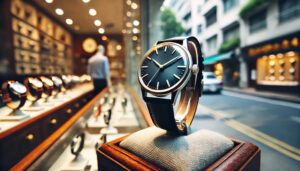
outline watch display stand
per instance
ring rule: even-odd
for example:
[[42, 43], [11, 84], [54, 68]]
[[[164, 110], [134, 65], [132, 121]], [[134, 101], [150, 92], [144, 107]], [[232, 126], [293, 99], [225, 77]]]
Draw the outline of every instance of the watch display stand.
[[104, 136], [109, 135], [117, 134], [118, 132], [119, 131], [110, 124], [112, 112], [112, 109], [109, 109], [107, 113], [104, 116], [104, 121], [107, 126], [107, 127], [101, 129], [100, 133], [104, 135]]
[[97, 150], [98, 168], [100, 170], [252, 170], [260, 170], [260, 149], [253, 144], [236, 139], [226, 137], [215, 132], [207, 130], [198, 130], [192, 129], [190, 134], [185, 136], [172, 135], [167, 133], [166, 131], [156, 127], [150, 127], [132, 134], [107, 143], [103, 145]]
[[24, 111], [40, 111], [44, 109], [44, 108], [40, 106], [40, 101], [36, 101], [34, 102], [30, 102], [30, 105], [26, 106], [21, 109]]
[[[9, 108], [6, 108], [2, 110], [1, 111], [0, 121], [20, 121], [24, 119], [29, 117], [29, 115], [24, 113], [23, 111], [19, 109], [13, 110]], [[3, 114], [5, 115], [2, 115]]]

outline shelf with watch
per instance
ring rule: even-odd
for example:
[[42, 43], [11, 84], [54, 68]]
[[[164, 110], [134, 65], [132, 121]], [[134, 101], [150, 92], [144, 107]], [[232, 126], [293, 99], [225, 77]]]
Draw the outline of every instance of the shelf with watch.
[[[43, 142], [63, 125], [71, 119], [72, 119], [75, 114], [93, 98], [92, 91], [93, 87], [91, 83], [91, 79], [85, 75], [79, 77], [70, 75], [62, 75], [61, 77], [53, 76], [48, 78], [44, 76], [38, 77], [29, 77], [24, 80], [24, 86], [22, 83], [15, 81], [7, 81], [3, 83], [1, 93], [2, 100], [7, 106], [0, 108], [1, 113], [0, 120], [0, 149], [1, 153], [0, 156], [1, 160], [0, 165], [0, 170], [7, 170], [12, 167], [41, 143]], [[6, 111], [18, 111], [27, 116], [26, 118], [20, 118], [19, 113], [3, 112]], [[50, 102], [55, 101], [52, 105], [46, 105], [45, 98]], [[14, 147], [14, 152], [9, 154], [10, 149]], [[52, 91], [51, 85], [56, 85]]]
[[[12, 56], [9, 67], [14, 69], [13, 74], [18, 75], [52, 74], [72, 74], [72, 66], [68, 66], [68, 69], [64, 69], [60, 64], [70, 64], [73, 62], [72, 43], [72, 35], [64, 28], [47, 16], [36, 7], [35, 7], [33, 2], [29, 1], [27, 2], [19, 0], [13, 0], [6, 4], [8, 4], [10, 11], [10, 15], [8, 15], [7, 20], [9, 20], [8, 25], [12, 25], [8, 33], [12, 36], [6, 36], [12, 39], [12, 44], [9, 49], [13, 52], [8, 54], [8, 56]], [[27, 55], [23, 61], [22, 57], [23, 53]], [[35, 54], [28, 57], [28, 54]], [[19, 51], [23, 52], [19, 56]], [[45, 62], [48, 58], [50, 62]], [[42, 65], [47, 67], [40, 66]]]

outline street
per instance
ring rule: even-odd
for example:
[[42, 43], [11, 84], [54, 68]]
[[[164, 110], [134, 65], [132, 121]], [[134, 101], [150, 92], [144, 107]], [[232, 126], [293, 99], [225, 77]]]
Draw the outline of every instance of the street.
[[200, 98], [196, 115], [193, 122], [192, 127], [213, 130], [227, 136], [251, 142], [257, 145], [261, 150], [261, 170], [265, 171], [284, 170], [299, 170], [300, 166], [300, 104], [268, 99], [259, 97], [236, 93], [228, 91], [223, 91], [222, 94], [205, 94]]

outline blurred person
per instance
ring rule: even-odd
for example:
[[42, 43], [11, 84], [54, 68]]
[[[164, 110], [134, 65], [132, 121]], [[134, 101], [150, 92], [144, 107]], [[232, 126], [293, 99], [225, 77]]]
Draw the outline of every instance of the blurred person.
[[110, 87], [111, 85], [110, 75], [108, 58], [104, 55], [105, 51], [105, 49], [103, 45], [99, 45], [98, 48], [98, 50], [94, 56], [93, 56], [88, 60], [87, 73], [91, 76], [93, 80], [94, 90], [94, 95], [96, 95], [100, 92], [106, 87]]

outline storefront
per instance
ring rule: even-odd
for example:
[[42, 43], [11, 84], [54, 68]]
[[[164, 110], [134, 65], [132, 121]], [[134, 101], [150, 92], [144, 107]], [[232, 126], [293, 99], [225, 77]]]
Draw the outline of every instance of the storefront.
[[[299, 41], [300, 33], [298, 32], [296, 33], [280, 37], [253, 45], [246, 47], [242, 48], [242, 53], [244, 58], [247, 62], [248, 68], [248, 78], [249, 86], [258, 89], [275, 90], [287, 90], [294, 91], [299, 89], [299, 48], [300, 50]], [[289, 87], [289, 89], [285, 88]]]
[[229, 51], [231, 52], [228, 52], [209, 57], [205, 58], [204, 63], [205, 67], [205, 71], [213, 72], [217, 77], [217, 78], [222, 79], [225, 86], [237, 86], [239, 81], [239, 62], [237, 58], [237, 56], [233, 51]]

